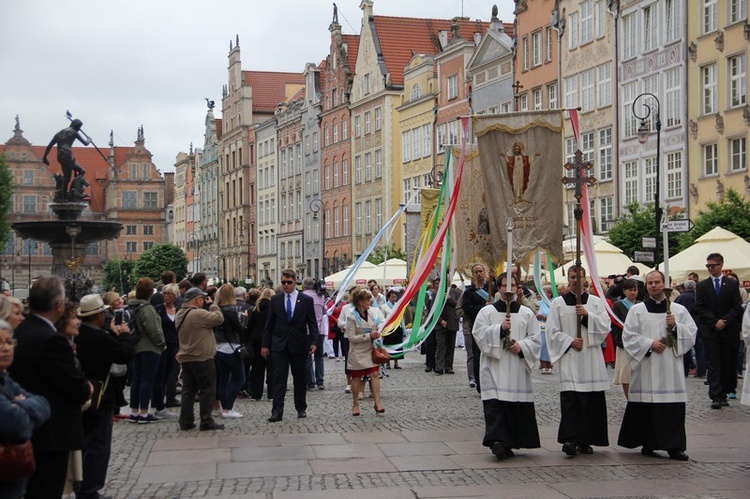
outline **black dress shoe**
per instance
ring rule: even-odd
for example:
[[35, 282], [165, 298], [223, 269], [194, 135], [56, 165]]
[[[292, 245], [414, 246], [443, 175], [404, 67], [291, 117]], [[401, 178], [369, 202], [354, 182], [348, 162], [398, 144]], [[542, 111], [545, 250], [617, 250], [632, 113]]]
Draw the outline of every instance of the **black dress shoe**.
[[728, 402], [726, 398], [720, 400], [720, 405], [723, 407], [727, 407], [729, 406]]
[[655, 457], [657, 456], [654, 450], [643, 447], [641, 450], [641, 454], [647, 456]]
[[189, 431], [197, 427], [196, 426], [194, 423], [189, 425], [184, 426], [180, 426], [180, 430], [183, 431]]
[[722, 405], [721, 400], [717, 399], [714, 399], [711, 404], [711, 408], [714, 409], [721, 409]]
[[433, 371], [433, 368], [429, 367], [427, 367], [426, 369], [425, 367], [425, 372], [428, 373]]
[[175, 400], [170, 400], [165, 403], [165, 407], [168, 408], [173, 408], [180, 407], [181, 405], [179, 401]]
[[580, 443], [577, 447], [577, 451], [582, 454], [586, 454], [588, 455], [593, 454], [594, 451], [590, 445], [580, 445]]
[[267, 421], [272, 423], [274, 422], [278, 422], [282, 421], [282, 415], [275, 414], [271, 414], [273, 415], [267, 419]]
[[498, 460], [506, 459], [507, 455], [507, 451], [505, 446], [499, 442], [494, 442], [491, 447], [491, 450]]
[[675, 460], [683, 461], [687, 461], [689, 460], [689, 456], [683, 451], [681, 450], [677, 450], [679, 451], [669, 451], [669, 458]]
[[219, 424], [215, 422], [210, 422], [212, 423], [205, 424], [201, 424], [199, 428], [199, 431], [223, 430], [226, 427], [222, 424]]
[[445, 374], [455, 374], [455, 371], [451, 370], [447, 370], [446, 369]]
[[566, 442], [563, 444], [562, 451], [567, 455], [573, 457], [577, 455], [577, 451], [576, 446], [573, 442]]
[[307, 416], [306, 411], [299, 411], [297, 415], [297, 416], [299, 419], [306, 418]]
[[444, 373], [444, 371], [442, 370], [437, 370], [437, 369], [434, 371], [436, 375], [443, 375]]

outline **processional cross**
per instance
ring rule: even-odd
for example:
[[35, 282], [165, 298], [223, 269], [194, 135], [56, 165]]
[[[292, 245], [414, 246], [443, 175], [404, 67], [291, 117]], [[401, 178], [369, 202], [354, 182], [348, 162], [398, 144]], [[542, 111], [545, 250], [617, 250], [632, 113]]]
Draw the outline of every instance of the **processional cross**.
[[[581, 293], [582, 289], [581, 270], [581, 223], [583, 214], [583, 210], [581, 202], [583, 195], [583, 185], [593, 185], [596, 181], [595, 177], [591, 176], [588, 172], [593, 168], [593, 164], [589, 161], [583, 161], [583, 154], [579, 148], [575, 153], [573, 160], [566, 163], [563, 167], [568, 171], [574, 171], [574, 176], [566, 176], [562, 178], [562, 183], [568, 186], [573, 186], [575, 190], [574, 195], [576, 202], [574, 212], [576, 223], [576, 283], [574, 291], [576, 295], [576, 304], [581, 306]], [[577, 338], [581, 338], [581, 316], [577, 316]]]

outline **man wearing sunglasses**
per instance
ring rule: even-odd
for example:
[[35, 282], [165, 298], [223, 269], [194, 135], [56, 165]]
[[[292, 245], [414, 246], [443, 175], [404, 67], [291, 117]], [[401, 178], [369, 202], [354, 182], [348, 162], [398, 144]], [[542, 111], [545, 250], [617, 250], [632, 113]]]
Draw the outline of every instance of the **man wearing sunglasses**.
[[712, 409], [719, 409], [723, 406], [728, 406], [727, 394], [735, 392], [737, 383], [736, 375], [741, 323], [743, 311], [738, 281], [726, 278], [723, 274], [723, 256], [718, 253], [708, 254], [706, 267], [710, 276], [697, 285], [694, 313], [699, 319], [699, 333], [703, 337], [706, 353], [708, 368], [709, 394]]
[[261, 346], [261, 357], [271, 358], [272, 393], [273, 403], [271, 416], [269, 422], [282, 421], [288, 376], [291, 367], [294, 389], [294, 402], [298, 418], [305, 418], [307, 406], [306, 399], [306, 362], [308, 355], [315, 353], [319, 332], [312, 298], [299, 292], [296, 287], [296, 274], [294, 270], [288, 269], [281, 272], [282, 291], [271, 298], [269, 314], [264, 331]]

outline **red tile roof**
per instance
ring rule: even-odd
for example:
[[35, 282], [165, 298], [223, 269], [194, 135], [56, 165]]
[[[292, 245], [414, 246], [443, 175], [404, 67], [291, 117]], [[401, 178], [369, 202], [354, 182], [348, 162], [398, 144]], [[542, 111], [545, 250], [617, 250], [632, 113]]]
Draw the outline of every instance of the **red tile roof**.
[[347, 56], [349, 68], [352, 73], [354, 73], [356, 67], [356, 63], [360, 39], [360, 35], [354, 35], [342, 34], [342, 43], [345, 43], [347, 46]]
[[[446, 19], [432, 19], [378, 16], [374, 16], [375, 31], [387, 69], [391, 76], [392, 85], [403, 85], [403, 74], [405, 68], [414, 53], [431, 54], [437, 54], [441, 51], [439, 41], [439, 31], [447, 31], [449, 41], [452, 37], [451, 26], [454, 20]], [[460, 38], [471, 41], [475, 32], [483, 34], [489, 26], [488, 22], [466, 20], [458, 20]], [[509, 36], [512, 36], [512, 24], [503, 24], [507, 34], [510, 26]]]
[[[85, 177], [90, 184], [89, 191], [91, 196], [90, 207], [91, 211], [97, 213], [103, 213], [105, 205], [104, 189], [109, 177], [109, 167], [107, 163], [99, 154], [95, 149], [83, 147], [73, 147], [73, 154], [77, 162], [83, 167], [86, 172]], [[56, 173], [62, 173], [62, 169], [56, 158], [56, 148], [52, 150], [48, 157], [50, 164], [48, 167], [41, 162], [46, 146], [31, 146], [32, 154], [40, 161], [40, 165], [48, 170], [50, 177]], [[109, 153], [108, 148], [101, 151], [106, 155]], [[0, 144], [0, 154], [2, 154], [4, 146]], [[104, 180], [101, 183], [96, 180]], [[50, 196], [54, 193], [49, 192]]]
[[258, 71], [243, 71], [243, 84], [252, 87], [253, 103], [253, 112], [274, 112], [278, 103], [286, 101], [286, 84], [305, 84], [305, 79], [304, 74], [300, 73], [272, 72]]

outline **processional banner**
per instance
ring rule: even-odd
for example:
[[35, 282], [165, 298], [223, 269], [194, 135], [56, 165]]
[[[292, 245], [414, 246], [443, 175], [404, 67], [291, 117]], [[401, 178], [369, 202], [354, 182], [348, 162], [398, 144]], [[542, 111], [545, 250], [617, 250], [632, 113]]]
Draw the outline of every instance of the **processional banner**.
[[562, 216], [563, 212], [561, 179], [563, 171], [562, 136], [562, 112], [558, 110], [475, 116], [474, 129], [478, 142], [483, 182], [482, 191], [472, 193], [477, 197], [482, 193], [486, 201], [486, 221], [480, 216], [474, 224], [489, 232], [491, 243], [490, 255], [495, 268], [500, 269], [506, 259], [508, 218], [512, 218], [514, 227], [513, 236], [514, 241], [512, 261], [525, 267], [531, 264], [536, 251], [548, 251], [556, 261], [562, 261]]

